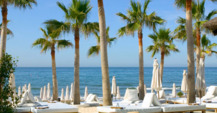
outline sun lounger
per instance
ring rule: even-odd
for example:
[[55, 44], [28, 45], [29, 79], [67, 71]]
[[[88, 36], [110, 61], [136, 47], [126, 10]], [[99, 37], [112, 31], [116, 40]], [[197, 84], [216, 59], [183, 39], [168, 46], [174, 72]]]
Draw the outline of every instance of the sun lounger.
[[140, 113], [149, 113], [156, 112], [154, 113], [164, 112], [168, 113], [183, 112], [196, 111], [200, 111], [205, 112], [206, 110], [206, 109], [205, 105], [196, 105], [178, 104], [163, 104], [161, 105], [156, 96], [154, 93], [147, 93], [142, 103], [135, 104], [121, 105], [120, 103], [120, 108], [118, 105], [117, 107], [113, 106], [97, 107], [97, 111], [100, 112], [110, 112], [121, 113], [125, 113], [133, 111], [136, 111]]
[[66, 104], [59, 102], [54, 103], [42, 102], [38, 102], [43, 106], [47, 106], [47, 108], [43, 109], [38, 108], [40, 109], [35, 108], [37, 107], [32, 107], [31, 110], [32, 113], [78, 113], [78, 107], [76, 106]]
[[14, 112], [17, 113], [30, 113], [31, 111], [31, 107], [16, 107], [15, 109], [14, 107]]
[[189, 112], [198, 111], [202, 111], [204, 113], [206, 110], [206, 106], [204, 105], [195, 105], [181, 104], [163, 104], [165, 105], [161, 105], [162, 112], [167, 112], [171, 113], [180, 112]]

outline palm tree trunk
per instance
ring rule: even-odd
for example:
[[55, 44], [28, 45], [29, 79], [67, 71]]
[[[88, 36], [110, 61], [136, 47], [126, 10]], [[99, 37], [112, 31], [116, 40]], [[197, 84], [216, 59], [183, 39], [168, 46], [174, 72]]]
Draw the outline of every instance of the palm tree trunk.
[[191, 8], [192, 0], [186, 0], [186, 23], [187, 39], [187, 53], [188, 69], [188, 86], [189, 86], [188, 88], [187, 103], [194, 103], [195, 101], [195, 72], [194, 67], [195, 69], [194, 62], [194, 41], [192, 29], [192, 10]]
[[105, 106], [112, 105], [111, 93], [109, 77], [108, 62], [107, 50], [107, 46], [106, 29], [105, 15], [104, 11], [103, 0], [98, 0], [98, 7], [99, 23], [100, 39], [100, 44], [101, 60], [101, 64], [102, 78], [102, 82], [103, 98], [103, 105]]
[[142, 100], [143, 100], [144, 96], [144, 68], [143, 53], [143, 44], [142, 37], [143, 39], [142, 29], [141, 29], [139, 30], [138, 31], [139, 48], [139, 99]]
[[[201, 40], [200, 33], [200, 29], [198, 26], [196, 29], [196, 46], [197, 44], [196, 49], [196, 76], [197, 76], [199, 69], [199, 67], [200, 55], [201, 57], [200, 52], [201, 51], [200, 44], [200, 38]], [[196, 92], [197, 96], [199, 93], [197, 90]]]
[[160, 70], [161, 82], [162, 84], [163, 79], [163, 75], [164, 61], [164, 54], [165, 56], [164, 51], [162, 48], [161, 53], [161, 57]]
[[75, 35], [74, 33], [75, 39], [74, 37], [75, 43], [75, 56], [74, 60], [75, 58], [74, 65], [74, 88], [75, 86], [74, 91], [74, 97], [73, 101], [74, 99], [74, 104], [80, 104], [80, 93], [79, 78], [79, 29], [77, 25], [75, 29]]
[[[7, 0], [3, 0], [2, 3], [3, 3], [2, 8], [2, 25], [1, 34], [1, 38], [0, 53], [0, 60], [2, 58], [5, 53], [6, 49], [6, 40], [7, 36], [6, 38], [7, 34], [7, 10], [8, 12], [7, 7]], [[2, 92], [2, 84], [0, 84], [0, 95]], [[1, 80], [4, 78], [0, 78]], [[1, 101], [2, 101], [1, 97], [0, 100]]]
[[8, 11], [7, 6], [7, 0], [3, 0], [2, 3], [3, 3], [2, 8], [2, 23], [1, 38], [0, 53], [0, 57], [1, 59], [4, 54], [5, 54], [6, 50], [6, 46], [7, 32], [7, 15]]
[[57, 81], [56, 72], [56, 68], [55, 53], [55, 48], [53, 44], [51, 51], [52, 63], [52, 74], [53, 88], [53, 100], [58, 100], [58, 88]]

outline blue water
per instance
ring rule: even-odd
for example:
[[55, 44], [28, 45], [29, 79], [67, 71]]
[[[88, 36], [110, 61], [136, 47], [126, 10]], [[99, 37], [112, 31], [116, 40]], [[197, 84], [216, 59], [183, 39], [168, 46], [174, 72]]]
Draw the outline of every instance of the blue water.
[[[51, 84], [51, 90], [52, 88], [52, 69], [49, 67], [17, 67], [15, 72], [15, 76], [16, 86], [22, 86], [25, 84], [31, 83], [32, 88], [32, 92], [34, 96], [38, 96], [40, 92], [40, 88], [47, 84], [49, 81]], [[97, 94], [98, 96], [102, 96], [102, 88], [101, 83], [102, 85], [101, 74], [101, 68], [99, 67], [81, 67], [80, 70], [80, 90], [81, 95], [84, 95], [84, 90], [85, 86], [88, 86], [88, 92], [91, 93]], [[123, 96], [125, 91], [127, 87], [134, 87], [138, 86], [139, 69], [136, 67], [113, 67], [109, 68], [110, 81], [111, 83], [112, 76], [116, 76], [117, 85], [120, 87], [121, 95]], [[187, 68], [184, 67], [165, 67], [164, 69], [163, 82], [163, 87], [166, 88], [171, 88], [166, 90], [167, 93], [171, 92], [172, 84], [176, 83], [177, 88], [180, 88], [181, 84], [183, 70]], [[57, 71], [58, 87], [59, 95], [62, 88], [64, 88], [68, 85], [69, 87], [72, 82], [74, 77], [73, 74], [74, 69], [71, 67], [57, 67]], [[205, 77], [207, 86], [213, 85], [217, 85], [217, 67], [208, 67], [206, 68], [205, 69]], [[152, 67], [145, 67], [144, 70], [144, 80], [147, 87], [150, 88], [151, 81], [152, 75]]]

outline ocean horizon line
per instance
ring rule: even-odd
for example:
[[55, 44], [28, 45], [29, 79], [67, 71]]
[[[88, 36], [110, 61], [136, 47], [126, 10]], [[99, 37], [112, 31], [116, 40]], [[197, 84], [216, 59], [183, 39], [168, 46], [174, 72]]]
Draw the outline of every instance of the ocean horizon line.
[[[53, 68], [50, 66], [41, 66], [43, 67], [37, 66], [18, 66], [15, 68]], [[134, 66], [130, 67], [118, 66], [120, 67], [116, 66], [112, 66], [108, 68], [140, 68], [138, 67], [132, 67]], [[163, 66], [166, 68], [186, 68], [188, 67], [180, 66]], [[58, 66], [55, 68], [73, 68], [75, 67], [63, 66]], [[100, 67], [94, 67], [90, 66], [90, 67], [85, 66], [83, 67], [79, 67], [82, 68], [102, 68]], [[207, 66], [204, 68], [217, 68], [217, 67], [211, 66]], [[150, 67], [148, 66], [143, 68], [153, 68], [151, 65]]]

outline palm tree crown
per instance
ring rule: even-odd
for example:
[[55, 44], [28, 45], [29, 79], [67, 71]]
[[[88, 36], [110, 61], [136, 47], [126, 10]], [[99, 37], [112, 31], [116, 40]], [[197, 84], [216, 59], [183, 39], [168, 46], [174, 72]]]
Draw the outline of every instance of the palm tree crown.
[[142, 29], [145, 25], [146, 27], [155, 29], [157, 24], [161, 24], [165, 21], [158, 16], [157, 16], [155, 12], [152, 12], [152, 13], [148, 15], [147, 13], [147, 9], [150, 2], [150, 0], [146, 0], [144, 3], [143, 9], [142, 7], [140, 3], [141, 2], [137, 2], [131, 1], [131, 7], [128, 11], [127, 9], [127, 15], [125, 15], [122, 13], [117, 13], [117, 15], [121, 17], [121, 18], [127, 22], [127, 25], [119, 29], [119, 36], [123, 36], [125, 34], [134, 34], [134, 31], [138, 30], [142, 30]]
[[57, 5], [63, 10], [65, 14], [65, 18], [69, 21], [70, 21], [74, 24], [72, 24], [72, 29], [75, 29], [75, 27], [82, 27], [84, 23], [87, 19], [89, 13], [92, 8], [90, 5], [90, 1], [86, 0], [72, 0], [72, 3], [70, 7], [69, 8], [65, 8], [67, 7], [63, 4], [59, 2], [57, 2]]
[[159, 51], [164, 52], [164, 56], [165, 54], [166, 56], [170, 54], [170, 51], [176, 52], [180, 52], [179, 51], [172, 42], [173, 42], [173, 38], [170, 35], [170, 30], [168, 29], [160, 28], [158, 32], [156, 32], [153, 34], [149, 35], [149, 36], [153, 41], [153, 45], [148, 46], [148, 48], [146, 50], [149, 52], [153, 51], [152, 52], [152, 56], [153, 58], [155, 54], [159, 52]]
[[44, 37], [42, 38], [37, 39], [33, 44], [33, 46], [37, 46], [41, 48], [42, 48], [41, 51], [42, 52], [46, 52], [48, 50], [55, 49], [55, 44], [57, 48], [58, 49], [62, 49], [67, 47], [71, 47], [72, 45], [72, 43], [67, 40], [61, 39], [63, 40], [58, 39], [60, 35], [60, 32], [56, 32], [52, 31], [52, 29], [48, 27], [47, 28], [46, 30], [41, 28], [41, 30], [43, 33]]
[[[95, 26], [97, 27], [95, 29], [97, 30], [93, 31], [93, 33], [95, 36], [97, 40], [97, 45], [95, 46], [91, 46], [91, 47], [88, 51], [88, 56], [97, 55], [99, 54], [100, 50], [100, 41], [99, 30], [99, 26]], [[113, 41], [114, 42], [117, 38], [115, 37], [110, 37], [109, 34], [109, 29], [111, 28], [107, 27], [106, 32], [107, 43], [108, 43], [110, 47]]]
[[213, 50], [214, 47], [217, 47], [217, 44], [215, 43], [211, 43], [211, 41], [207, 38], [205, 34], [204, 34], [201, 39], [201, 48], [202, 46], [201, 51], [201, 58], [205, 58], [206, 53], [209, 57], [210, 56], [213, 54], [217, 54], [217, 51]]

